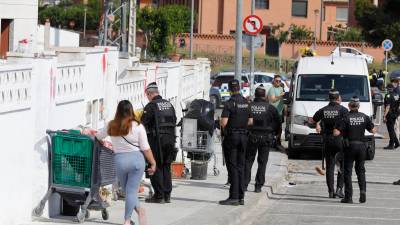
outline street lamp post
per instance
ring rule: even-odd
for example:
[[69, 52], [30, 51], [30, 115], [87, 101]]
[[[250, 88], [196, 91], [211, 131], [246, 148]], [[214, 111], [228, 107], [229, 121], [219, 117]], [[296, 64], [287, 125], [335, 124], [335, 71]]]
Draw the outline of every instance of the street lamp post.
[[194, 58], [193, 57], [193, 38], [194, 16], [194, 0], [191, 0], [191, 20], [190, 37], [190, 59]]
[[242, 17], [243, 1], [241, 0], [237, 0], [236, 19], [236, 28], [235, 53], [235, 79], [236, 79], [240, 82], [241, 82], [242, 64]]

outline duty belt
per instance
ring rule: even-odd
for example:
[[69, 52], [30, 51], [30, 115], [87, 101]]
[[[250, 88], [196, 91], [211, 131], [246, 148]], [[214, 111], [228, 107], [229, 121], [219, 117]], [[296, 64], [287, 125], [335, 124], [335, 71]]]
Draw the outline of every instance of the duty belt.
[[359, 140], [349, 140], [349, 143], [352, 144], [363, 144], [366, 143]]
[[232, 129], [228, 129], [228, 133], [245, 134], [248, 134], [248, 130], [244, 129], [234, 129], [230, 128]]

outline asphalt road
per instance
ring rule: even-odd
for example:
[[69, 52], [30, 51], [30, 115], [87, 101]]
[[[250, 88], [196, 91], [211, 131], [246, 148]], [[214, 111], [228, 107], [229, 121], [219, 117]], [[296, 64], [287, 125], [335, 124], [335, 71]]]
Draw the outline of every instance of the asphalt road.
[[[359, 192], [355, 171], [353, 174], [353, 185], [354, 191], [353, 198], [354, 204], [344, 204], [340, 203], [340, 199], [329, 199], [324, 177], [317, 174], [313, 168], [321, 163], [315, 156], [309, 155], [302, 159], [289, 161], [289, 170], [288, 183], [270, 196], [268, 207], [257, 213], [256, 219], [250, 224], [255, 225], [282, 225], [286, 224], [295, 225], [340, 225], [355, 225], [359, 224], [366, 225], [372, 224], [387, 225], [396, 225], [400, 224], [400, 186], [395, 186], [391, 183], [400, 178], [400, 148], [397, 150], [382, 150], [389, 140], [381, 139], [376, 141], [377, 147], [375, 160], [366, 162], [367, 196], [367, 202], [364, 204], [358, 204]], [[294, 182], [296, 185], [290, 185], [289, 181]]]

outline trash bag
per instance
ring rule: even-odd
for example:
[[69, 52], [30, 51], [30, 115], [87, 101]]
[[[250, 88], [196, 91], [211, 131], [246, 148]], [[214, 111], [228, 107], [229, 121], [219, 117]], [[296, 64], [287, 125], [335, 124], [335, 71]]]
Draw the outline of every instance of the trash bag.
[[214, 106], [211, 102], [201, 99], [194, 99], [190, 104], [188, 111], [185, 116], [185, 118], [196, 119], [197, 119], [197, 126], [199, 131], [208, 131], [212, 137], [215, 126], [214, 115], [215, 111]]

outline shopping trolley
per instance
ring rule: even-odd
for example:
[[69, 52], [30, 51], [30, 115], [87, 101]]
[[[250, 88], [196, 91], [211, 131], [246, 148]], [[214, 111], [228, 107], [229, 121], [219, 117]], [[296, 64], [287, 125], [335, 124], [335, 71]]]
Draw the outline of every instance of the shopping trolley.
[[[197, 119], [183, 118], [182, 122], [181, 135], [181, 143], [182, 155], [185, 151], [187, 154], [187, 158], [191, 159], [191, 165], [192, 179], [205, 179], [207, 172], [207, 168], [208, 162], [212, 159], [214, 160], [213, 169], [214, 175], [217, 176], [221, 173], [217, 167], [217, 159], [216, 155], [214, 151], [214, 144], [213, 139], [209, 132], [210, 131], [199, 131], [197, 128]], [[195, 170], [201, 172], [198, 176], [192, 172]]]
[[94, 210], [101, 211], [103, 220], [108, 220], [109, 216], [107, 209], [110, 205], [100, 195], [100, 188], [104, 186], [112, 184], [116, 182], [116, 174], [112, 151], [104, 146], [94, 137], [86, 135], [81, 135], [79, 131], [67, 130], [61, 131], [47, 131], [48, 137], [49, 181], [49, 189], [38, 205], [33, 209], [32, 216], [39, 217], [42, 215], [45, 204], [53, 193], [57, 193], [70, 205], [80, 209], [76, 217], [77, 222], [83, 223], [85, 219], [89, 217], [89, 210]]

